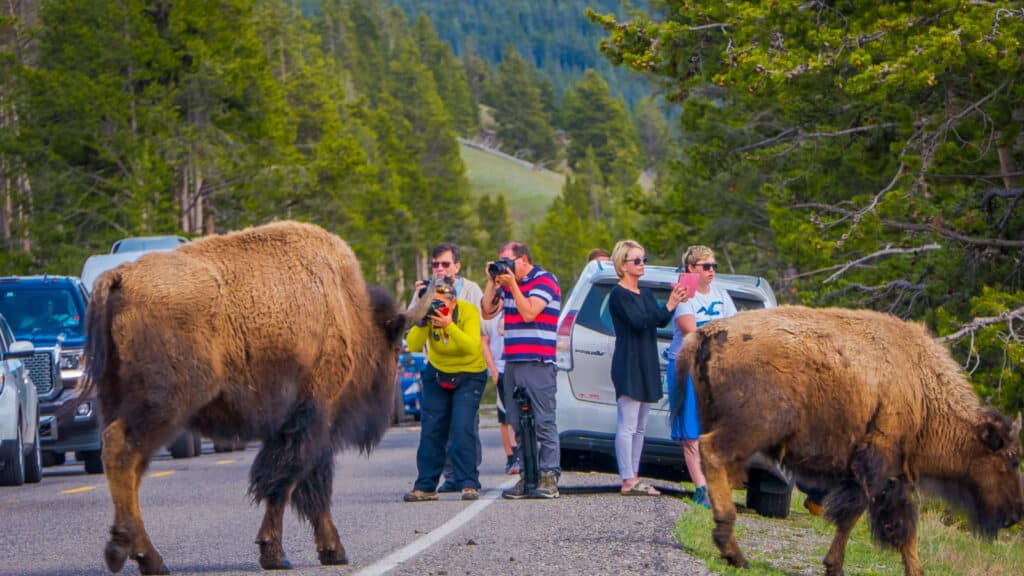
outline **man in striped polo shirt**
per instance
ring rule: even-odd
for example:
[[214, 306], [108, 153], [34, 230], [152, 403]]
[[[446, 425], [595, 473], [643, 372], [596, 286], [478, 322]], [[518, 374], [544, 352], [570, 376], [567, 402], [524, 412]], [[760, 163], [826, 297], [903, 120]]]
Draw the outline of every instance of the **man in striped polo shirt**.
[[[539, 445], [539, 480], [536, 488], [528, 493], [525, 486], [525, 469], [515, 487], [503, 492], [503, 497], [511, 499], [532, 498], [557, 498], [560, 469], [560, 448], [555, 416], [556, 378], [555, 358], [557, 325], [560, 308], [560, 287], [554, 275], [531, 262], [528, 248], [520, 242], [510, 242], [501, 249], [499, 257], [513, 262], [513, 270], [488, 279], [481, 303], [484, 320], [505, 312], [505, 406], [517, 406], [512, 393], [517, 387], [525, 390], [531, 402]], [[521, 447], [523, 443], [518, 410], [512, 409], [506, 412]]]

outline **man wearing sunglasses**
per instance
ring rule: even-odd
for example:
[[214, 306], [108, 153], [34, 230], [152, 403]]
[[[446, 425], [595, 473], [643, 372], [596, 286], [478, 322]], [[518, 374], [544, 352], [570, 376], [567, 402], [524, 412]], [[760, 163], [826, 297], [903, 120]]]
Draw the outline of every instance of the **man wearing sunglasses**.
[[[478, 284], [460, 275], [461, 267], [459, 247], [455, 243], [444, 242], [435, 246], [431, 251], [431, 278], [433, 282], [447, 278], [451, 278], [457, 295], [457, 299], [467, 301], [479, 309], [481, 303], [482, 291]], [[439, 492], [455, 492], [457, 487], [454, 481], [454, 469], [450, 454], [450, 439], [445, 449], [449, 454], [445, 461], [443, 476], [444, 480], [438, 488]], [[410, 309], [416, 305], [421, 294], [427, 286], [428, 281], [420, 280], [415, 283], [413, 300], [410, 304]], [[482, 460], [482, 445], [477, 434], [477, 461], [478, 467]]]
[[[488, 320], [503, 312], [505, 320], [505, 406], [517, 406], [514, 396], [516, 388], [522, 389], [530, 400], [539, 446], [538, 466], [540, 474], [536, 489], [526, 490], [525, 470], [521, 471], [520, 480], [514, 487], [503, 492], [503, 497], [508, 499], [539, 498], [551, 499], [559, 496], [557, 483], [560, 475], [560, 447], [555, 415], [556, 371], [555, 364], [556, 336], [561, 296], [558, 281], [552, 273], [533, 263], [526, 245], [519, 242], [511, 242], [502, 247], [498, 257], [512, 262], [512, 269], [488, 278], [482, 303], [483, 319]], [[505, 412], [521, 448], [524, 444], [518, 409]]]

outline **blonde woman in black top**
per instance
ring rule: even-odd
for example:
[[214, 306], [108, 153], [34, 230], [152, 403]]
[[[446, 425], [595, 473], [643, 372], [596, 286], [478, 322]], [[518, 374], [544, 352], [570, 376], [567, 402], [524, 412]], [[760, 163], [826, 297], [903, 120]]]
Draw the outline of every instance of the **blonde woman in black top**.
[[615, 445], [620, 477], [622, 481], [621, 492], [625, 495], [659, 495], [655, 488], [639, 481], [638, 472], [649, 405], [661, 399], [662, 391], [657, 344], [657, 328], [668, 324], [677, 305], [689, 298], [685, 288], [680, 285], [674, 287], [665, 305], [659, 305], [652, 291], [639, 285], [647, 260], [643, 246], [632, 240], [622, 240], [616, 244], [612, 254], [612, 261], [620, 280], [609, 295], [609, 309], [615, 333], [615, 348], [612, 359], [611, 375], [616, 393], [618, 418]]

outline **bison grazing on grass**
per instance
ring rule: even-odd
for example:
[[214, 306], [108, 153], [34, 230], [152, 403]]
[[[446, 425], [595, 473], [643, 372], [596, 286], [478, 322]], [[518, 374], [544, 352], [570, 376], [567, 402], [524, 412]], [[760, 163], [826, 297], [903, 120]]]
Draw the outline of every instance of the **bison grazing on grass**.
[[976, 531], [990, 537], [1024, 518], [1024, 492], [1021, 481], [1021, 420], [1012, 423], [995, 411], [985, 408], [945, 348], [935, 342], [924, 327], [871, 311], [787, 307], [747, 312], [707, 325], [688, 336], [679, 357], [679, 383], [691, 369], [704, 430], [700, 444], [715, 523], [713, 538], [723, 557], [733, 566], [747, 565], [733, 533], [736, 512], [730, 490], [749, 457], [760, 451], [778, 458], [805, 484], [827, 488], [826, 515], [836, 526], [836, 534], [824, 561], [826, 575], [842, 575], [845, 549], [851, 530], [860, 516], [868, 510], [873, 537], [880, 544], [900, 551], [907, 576], [923, 574], [916, 552], [916, 511], [910, 495], [918, 486], [966, 512]]
[[103, 435], [103, 463], [116, 513], [104, 557], [109, 570], [119, 572], [128, 557], [137, 561], [142, 574], [168, 573], [164, 563], [145, 531], [139, 506], [139, 486], [153, 453], [185, 426], [214, 438], [260, 439], [263, 445], [251, 468], [249, 491], [255, 501], [265, 503], [265, 515], [257, 537], [263, 569], [290, 568], [282, 544], [282, 517], [289, 499], [297, 513], [312, 524], [321, 564], [340, 564], [348, 562], [330, 513], [334, 451], [351, 444], [367, 451], [379, 442], [390, 420], [400, 342], [407, 327], [424, 314], [430, 301], [407, 314], [400, 313], [390, 295], [365, 285], [355, 255], [342, 240], [312, 225], [284, 222], [198, 240], [171, 252], [153, 253], [102, 275], [96, 283], [88, 311], [87, 386], [96, 389], [107, 426]]

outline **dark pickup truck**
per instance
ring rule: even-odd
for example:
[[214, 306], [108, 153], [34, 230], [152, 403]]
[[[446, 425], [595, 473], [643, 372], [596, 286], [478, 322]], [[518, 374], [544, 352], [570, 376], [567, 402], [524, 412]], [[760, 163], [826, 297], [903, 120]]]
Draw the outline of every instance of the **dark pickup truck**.
[[[86, 472], [95, 474], [103, 471], [101, 453], [101, 424], [94, 399], [79, 400], [79, 393], [85, 338], [84, 326], [87, 298], [84, 286], [78, 278], [67, 276], [0, 277], [0, 311], [7, 319], [17, 339], [30, 341], [35, 345], [36, 355], [25, 360], [38, 393], [40, 409], [40, 435], [44, 467], [63, 464], [68, 452], [74, 452], [77, 459], [83, 462]], [[66, 405], [74, 409], [58, 410]]]

